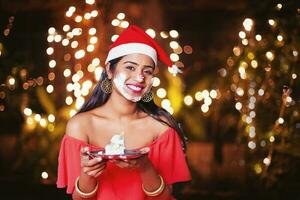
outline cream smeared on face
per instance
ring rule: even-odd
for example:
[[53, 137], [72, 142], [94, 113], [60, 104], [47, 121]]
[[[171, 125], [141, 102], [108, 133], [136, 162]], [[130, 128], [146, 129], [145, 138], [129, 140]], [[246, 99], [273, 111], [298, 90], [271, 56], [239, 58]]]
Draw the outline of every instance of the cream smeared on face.
[[[154, 79], [152, 77], [150, 84], [145, 88], [141, 88], [128, 83], [126, 86], [125, 82], [127, 78], [126, 74], [122, 73], [117, 74], [113, 81], [118, 91], [127, 99], [133, 102], [137, 102], [140, 101], [143, 95], [151, 90], [151, 89], [153, 82]], [[136, 77], [139, 78], [141, 77]]]

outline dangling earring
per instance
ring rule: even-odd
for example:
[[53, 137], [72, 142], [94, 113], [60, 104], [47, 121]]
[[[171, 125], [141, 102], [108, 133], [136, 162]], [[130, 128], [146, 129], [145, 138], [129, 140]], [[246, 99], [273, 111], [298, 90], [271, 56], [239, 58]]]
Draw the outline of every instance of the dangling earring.
[[110, 80], [107, 78], [106, 78], [102, 81], [101, 85], [101, 89], [104, 93], [109, 94], [112, 92], [112, 84], [111, 80]]
[[153, 98], [153, 93], [150, 91], [144, 95], [141, 100], [144, 102], [150, 102]]

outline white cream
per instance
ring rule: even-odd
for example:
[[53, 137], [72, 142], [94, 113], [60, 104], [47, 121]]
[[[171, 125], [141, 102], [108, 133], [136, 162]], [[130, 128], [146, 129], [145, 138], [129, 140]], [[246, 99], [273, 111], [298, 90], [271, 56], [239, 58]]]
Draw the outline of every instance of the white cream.
[[[135, 95], [130, 92], [127, 87], [129, 87], [133, 90], [138, 91], [139, 89], [139, 88], [132, 85], [127, 86], [125, 83], [126, 77], [127, 79], [126, 74], [122, 73], [117, 74], [113, 81], [114, 82], [116, 87], [118, 90], [124, 97], [130, 101], [135, 102], [137, 102], [141, 100], [142, 99], [142, 95], [146, 93], [144, 92], [143, 92], [139, 95]], [[154, 79], [152, 77], [151, 82], [151, 84], [149, 88], [147, 89], [147, 93], [150, 90]], [[139, 77], [137, 77], [137, 80], [142, 79]]]
[[105, 146], [105, 154], [108, 155], [121, 155], [125, 153], [125, 147], [124, 134], [121, 135], [117, 134], [115, 136], [114, 134], [110, 141], [110, 143]]

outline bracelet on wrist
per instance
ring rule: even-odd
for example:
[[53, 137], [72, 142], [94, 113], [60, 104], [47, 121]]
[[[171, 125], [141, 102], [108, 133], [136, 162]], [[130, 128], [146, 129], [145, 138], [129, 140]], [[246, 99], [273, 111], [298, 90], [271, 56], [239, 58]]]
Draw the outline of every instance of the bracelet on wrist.
[[96, 192], [97, 194], [98, 186], [99, 185], [97, 180], [97, 183], [94, 189], [90, 192], [86, 193], [81, 191], [79, 187], [79, 176], [78, 176], [75, 182], [75, 189], [77, 193], [78, 193], [80, 197], [85, 198], [90, 198], [94, 196], [95, 196]]
[[161, 182], [159, 187], [154, 191], [148, 191], [145, 189], [143, 184], [142, 183], [142, 188], [144, 192], [147, 196], [151, 196], [152, 197], [160, 195], [164, 190], [165, 188], [165, 183], [162, 177], [159, 175], [160, 180]]

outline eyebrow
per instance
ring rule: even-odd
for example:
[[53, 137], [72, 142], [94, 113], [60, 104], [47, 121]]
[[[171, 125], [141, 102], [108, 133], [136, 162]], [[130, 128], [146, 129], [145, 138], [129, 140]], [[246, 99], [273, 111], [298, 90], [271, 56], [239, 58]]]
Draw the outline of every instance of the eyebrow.
[[[126, 61], [122, 64], [130, 63], [138, 66], [139, 64], [135, 62], [130, 61]], [[151, 65], [144, 65], [144, 67], [146, 67], [154, 69], [155, 67]]]

